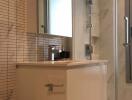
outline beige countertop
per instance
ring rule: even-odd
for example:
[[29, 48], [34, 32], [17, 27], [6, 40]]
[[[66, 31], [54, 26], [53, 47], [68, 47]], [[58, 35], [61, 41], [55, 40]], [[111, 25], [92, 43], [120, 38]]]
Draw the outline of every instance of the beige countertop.
[[63, 69], [67, 69], [76, 68], [80, 67], [78, 68], [87, 67], [98, 66], [103, 65], [107, 65], [108, 61], [106, 60], [81, 60], [77, 61], [73, 60], [67, 60], [65, 61], [51, 61], [37, 62], [21, 62], [16, 64], [17, 66], [17, 68], [29, 67], [27, 68], [31, 67], [38, 68], [38, 67], [45, 68], [54, 68], [57, 69], [55, 68]]

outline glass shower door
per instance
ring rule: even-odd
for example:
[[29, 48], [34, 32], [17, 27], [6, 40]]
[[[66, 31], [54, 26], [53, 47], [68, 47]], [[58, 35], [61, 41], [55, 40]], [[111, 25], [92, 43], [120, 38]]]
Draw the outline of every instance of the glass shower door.
[[[132, 98], [132, 83], [131, 85], [132, 79], [132, 65], [131, 67], [132, 63], [132, 48], [131, 44], [132, 45], [131, 35], [132, 19], [132, 1], [130, 0], [119, 0], [118, 3], [118, 66], [117, 70], [118, 69], [116, 73], [118, 75], [118, 79], [116, 84], [118, 87], [117, 95], [116, 95], [118, 99], [116, 100], [131, 100]], [[124, 18], [125, 15], [125, 20]], [[124, 43], [124, 47], [123, 45]]]
[[132, 29], [132, 8], [131, 10], [132, 6], [132, 1], [128, 0], [126, 0], [126, 1], [125, 5], [126, 3], [125, 7], [125, 27], [126, 25], [125, 30], [126, 30], [125, 35], [125, 43], [124, 43], [126, 55], [126, 78], [128, 83], [131, 83], [132, 81], [132, 33], [131, 35]]

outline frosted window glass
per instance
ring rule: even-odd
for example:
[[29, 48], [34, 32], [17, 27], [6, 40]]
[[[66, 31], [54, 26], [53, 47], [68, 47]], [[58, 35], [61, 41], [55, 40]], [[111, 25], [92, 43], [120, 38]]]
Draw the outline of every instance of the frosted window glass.
[[51, 34], [65, 36], [72, 37], [72, 11], [71, 0], [49, 0], [49, 33]]

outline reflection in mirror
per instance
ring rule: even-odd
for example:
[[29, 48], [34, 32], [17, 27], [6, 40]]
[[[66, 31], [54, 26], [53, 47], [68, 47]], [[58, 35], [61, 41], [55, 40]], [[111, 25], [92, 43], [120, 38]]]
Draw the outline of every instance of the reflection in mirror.
[[72, 0], [38, 0], [38, 8], [39, 12], [38, 10], [39, 16], [39, 33], [46, 33], [54, 35], [64, 36], [68, 37], [72, 37]]

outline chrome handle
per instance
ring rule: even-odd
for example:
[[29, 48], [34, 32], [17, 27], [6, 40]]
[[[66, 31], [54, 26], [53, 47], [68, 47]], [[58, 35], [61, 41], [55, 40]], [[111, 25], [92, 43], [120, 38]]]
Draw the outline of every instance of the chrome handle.
[[56, 87], [64, 87], [64, 84], [57, 85], [50, 83], [45, 85], [47, 88], [48, 86], [48, 91], [53, 91], [53, 88]]
[[128, 45], [129, 41], [129, 18], [127, 17], [125, 17], [125, 19], [126, 25], [125, 23], [126, 27], [126, 37], [125, 44]]
[[57, 84], [59, 85], [50, 83], [45, 85], [47, 87], [51, 86], [54, 87], [63, 87], [65, 85], [63, 84]]

